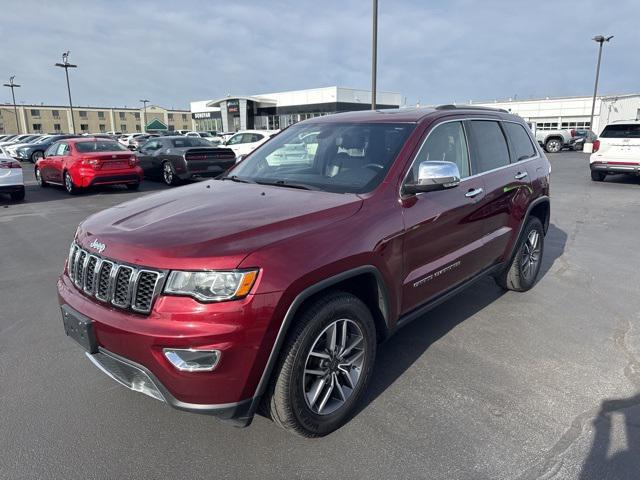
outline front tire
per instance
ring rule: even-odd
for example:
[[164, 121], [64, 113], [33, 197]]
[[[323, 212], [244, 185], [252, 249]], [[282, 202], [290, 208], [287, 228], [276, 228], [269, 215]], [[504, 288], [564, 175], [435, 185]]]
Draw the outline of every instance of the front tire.
[[42, 151], [36, 151], [31, 154], [30, 161], [34, 164], [39, 160], [43, 158], [44, 156], [44, 155]]
[[591, 171], [591, 180], [594, 181], [600, 182], [604, 181], [606, 177], [606, 173], [598, 171]]
[[75, 195], [80, 191], [79, 187], [75, 186], [71, 177], [69, 173], [65, 171], [64, 176], [64, 186], [68, 194]]
[[562, 149], [562, 144], [561, 140], [556, 138], [552, 138], [552, 139], [547, 140], [545, 144], [545, 150], [549, 153], [559, 153]]
[[43, 179], [39, 168], [36, 167], [35, 170], [35, 175], [36, 181], [40, 187], [44, 188], [48, 187], [49, 184], [45, 181]]
[[496, 278], [496, 282], [505, 289], [523, 292], [532, 288], [535, 283], [540, 269], [544, 248], [544, 230], [541, 221], [536, 217], [530, 217], [527, 222], [520, 238], [518, 242], [516, 251], [509, 266]]
[[267, 409], [273, 421], [284, 429], [304, 437], [318, 437], [326, 435], [339, 428], [350, 418], [370, 379], [375, 359], [377, 343], [375, 325], [370, 311], [360, 299], [348, 293], [334, 292], [318, 300], [305, 310], [295, 324], [284, 347], [265, 401]]

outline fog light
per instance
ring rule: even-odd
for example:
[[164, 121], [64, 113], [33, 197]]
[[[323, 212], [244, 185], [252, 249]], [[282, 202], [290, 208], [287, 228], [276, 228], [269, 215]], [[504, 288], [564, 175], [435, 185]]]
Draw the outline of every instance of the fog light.
[[164, 348], [163, 351], [166, 358], [175, 368], [181, 371], [195, 372], [212, 371], [216, 367], [220, 357], [220, 352], [216, 350], [177, 349]]

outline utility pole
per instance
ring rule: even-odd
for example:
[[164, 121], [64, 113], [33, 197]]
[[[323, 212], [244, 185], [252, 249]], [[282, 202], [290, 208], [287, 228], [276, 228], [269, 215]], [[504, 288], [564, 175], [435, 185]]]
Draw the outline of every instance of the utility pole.
[[371, 109], [376, 110], [377, 70], [377, 40], [378, 18], [378, 0], [373, 0], [372, 29], [372, 58], [371, 73], [372, 77], [371, 82]]
[[67, 85], [69, 100], [70, 111], [72, 123], [72, 131], [71, 133], [75, 134], [76, 132], [72, 101], [71, 95], [68, 71], [69, 68], [77, 68], [77, 65], [69, 63], [68, 58], [71, 51], [67, 51], [62, 54], [63, 63], [56, 63], [55, 66], [60, 67], [65, 69], [65, 72]]
[[16, 123], [17, 129], [17, 134], [21, 134], [19, 121], [18, 116], [16, 103], [14, 91], [14, 88], [18, 88], [22, 86], [21, 85], [14, 83], [14, 80], [15, 76], [11, 76], [9, 80], [9, 83], [4, 84], [5, 87], [7, 87], [11, 88], [13, 104]]
[[138, 100], [143, 103], [143, 113], [142, 132], [145, 133], [146, 133], [146, 106], [149, 101], [148, 99], [140, 99], [142, 100]]
[[593, 132], [593, 122], [598, 85], [601, 62], [602, 52], [604, 42], [609, 42], [614, 36], [610, 36], [606, 37], [602, 35], [598, 35], [592, 39], [599, 44], [598, 60], [597, 61], [596, 74], [594, 90], [592, 102], [592, 106], [590, 118], [590, 128]]

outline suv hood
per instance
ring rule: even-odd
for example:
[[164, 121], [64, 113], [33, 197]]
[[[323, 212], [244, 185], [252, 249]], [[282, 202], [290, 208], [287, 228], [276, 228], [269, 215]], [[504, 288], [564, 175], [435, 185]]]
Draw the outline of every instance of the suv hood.
[[236, 268], [247, 255], [260, 248], [287, 238], [321, 228], [355, 214], [361, 207], [362, 201], [356, 194], [339, 194], [251, 184], [242, 184], [229, 181], [207, 181], [151, 195], [118, 205], [93, 215], [82, 223], [77, 232], [77, 241], [90, 251], [93, 240], [105, 245], [102, 256], [143, 266], [171, 269], [195, 269]]

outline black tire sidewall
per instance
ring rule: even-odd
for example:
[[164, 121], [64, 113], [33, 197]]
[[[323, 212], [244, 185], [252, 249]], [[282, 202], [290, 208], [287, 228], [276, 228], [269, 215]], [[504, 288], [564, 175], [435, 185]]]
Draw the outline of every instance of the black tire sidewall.
[[[530, 217], [526, 225], [519, 243], [519, 247], [516, 253], [516, 258], [513, 260], [516, 262], [519, 274], [521, 286], [523, 290], [529, 290], [536, 283], [541, 267], [544, 254], [544, 230], [541, 221], [536, 217]], [[536, 267], [536, 271], [530, 280], [525, 279], [522, 270], [522, 253], [526, 242], [530, 233], [533, 229], [537, 230], [540, 236], [540, 259]]]
[[[340, 302], [340, 297], [328, 303], [313, 316], [302, 333], [302, 339], [298, 346], [290, 378], [288, 382], [288, 400], [298, 423], [306, 430], [316, 436], [326, 435], [340, 427], [353, 414], [354, 409], [366, 388], [372, 373], [375, 360], [376, 346], [376, 331], [372, 316], [367, 307], [355, 297], [350, 297], [356, 301], [346, 302]], [[363, 334], [366, 347], [364, 363], [360, 379], [355, 391], [342, 407], [335, 412], [327, 415], [318, 415], [310, 410], [304, 397], [303, 384], [303, 373], [308, 353], [319, 334], [332, 322], [341, 318], [349, 319], [357, 323]]]

